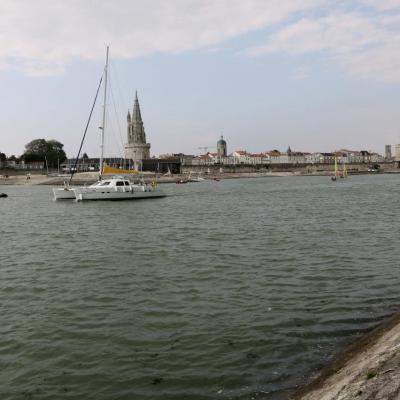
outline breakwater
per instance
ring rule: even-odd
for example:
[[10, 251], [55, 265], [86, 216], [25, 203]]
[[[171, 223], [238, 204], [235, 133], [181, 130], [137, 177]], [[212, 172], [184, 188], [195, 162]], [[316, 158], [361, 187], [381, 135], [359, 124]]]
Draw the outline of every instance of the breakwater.
[[[182, 165], [181, 169], [183, 173], [189, 173], [191, 172], [205, 174], [209, 173], [213, 174], [226, 173], [254, 173], [258, 172], [262, 173], [287, 172], [295, 174], [312, 175], [325, 175], [331, 173], [334, 169], [334, 164], [263, 164], [255, 165], [243, 164], [229, 165], [213, 164], [211, 165]], [[371, 163], [356, 163], [354, 164], [348, 164], [347, 169], [350, 174], [367, 173], [371, 166]], [[399, 172], [398, 163], [394, 162], [387, 162], [385, 163], [379, 163], [379, 170], [383, 172]]]

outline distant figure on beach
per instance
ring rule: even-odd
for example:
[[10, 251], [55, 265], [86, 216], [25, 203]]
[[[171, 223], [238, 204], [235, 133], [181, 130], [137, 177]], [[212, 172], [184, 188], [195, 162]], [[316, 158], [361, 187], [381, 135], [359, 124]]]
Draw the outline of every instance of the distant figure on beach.
[[30, 173], [27, 173], [27, 177], [26, 178], [27, 180], [31, 179]]

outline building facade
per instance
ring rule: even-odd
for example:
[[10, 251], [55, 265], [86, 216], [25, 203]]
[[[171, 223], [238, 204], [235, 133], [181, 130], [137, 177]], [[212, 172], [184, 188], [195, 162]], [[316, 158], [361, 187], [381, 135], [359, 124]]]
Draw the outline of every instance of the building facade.
[[137, 93], [136, 91], [132, 115], [128, 109], [127, 121], [127, 143], [125, 146], [125, 158], [128, 159], [133, 160], [134, 166], [135, 169], [140, 170], [142, 169], [142, 161], [150, 158], [150, 143], [146, 143], [146, 136], [142, 119], [141, 114]]
[[219, 157], [227, 157], [227, 144], [225, 140], [224, 141], [222, 134], [220, 138], [220, 139], [217, 143], [217, 153]]
[[392, 146], [390, 145], [385, 145], [385, 158], [387, 161], [391, 161], [392, 159]]

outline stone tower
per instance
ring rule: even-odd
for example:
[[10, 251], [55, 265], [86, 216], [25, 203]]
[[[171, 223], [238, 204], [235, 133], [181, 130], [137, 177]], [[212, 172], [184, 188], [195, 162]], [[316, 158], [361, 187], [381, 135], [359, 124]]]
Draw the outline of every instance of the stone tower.
[[225, 140], [224, 141], [222, 134], [221, 137], [219, 141], [217, 143], [217, 155], [220, 157], [226, 157], [227, 155], [227, 144]]
[[150, 158], [150, 143], [146, 143], [146, 137], [143, 123], [141, 115], [137, 93], [136, 91], [132, 115], [128, 109], [127, 121], [127, 143], [125, 146], [125, 158], [133, 160], [135, 169], [140, 170], [142, 164], [142, 160]]
[[385, 159], [388, 161], [392, 160], [392, 146], [390, 145], [385, 145]]

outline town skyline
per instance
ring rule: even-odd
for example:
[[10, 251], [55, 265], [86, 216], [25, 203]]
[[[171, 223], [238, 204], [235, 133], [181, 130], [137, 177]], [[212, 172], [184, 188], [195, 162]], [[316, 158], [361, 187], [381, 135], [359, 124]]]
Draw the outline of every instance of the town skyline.
[[[106, 155], [122, 155], [126, 141], [126, 113], [132, 106], [136, 88], [140, 99], [144, 124], [153, 155], [172, 153], [198, 154], [198, 147], [212, 147], [221, 134], [229, 140], [230, 148], [257, 152], [278, 149], [283, 151], [289, 146], [300, 151], [332, 151], [343, 148], [383, 152], [384, 145], [400, 143], [400, 118], [397, 113], [400, 102], [400, 41], [399, 36], [400, 2], [396, 0], [361, 0], [330, 2], [321, 0], [266, 2], [256, 0], [227, 2], [189, 1], [151, 7], [137, 2], [120, 1], [118, 6], [111, 7], [104, 2], [81, 4], [60, 2], [56, 8], [50, 1], [41, 0], [42, 14], [37, 16], [35, 6], [28, 2], [5, 2], [0, 16], [5, 46], [0, 52], [0, 111], [0, 150], [8, 155], [23, 153], [24, 145], [34, 138], [56, 139], [65, 144], [67, 155], [74, 155], [79, 145], [104, 61], [105, 43], [110, 43], [110, 72], [112, 92], [109, 99], [110, 109], [117, 109], [117, 116], [109, 115], [110, 136], [106, 140]], [[88, 134], [84, 151], [93, 156], [99, 154], [99, 106]], [[78, 26], [76, 31], [66, 36], [67, 26]], [[138, 17], [136, 24], [130, 24], [128, 17], [134, 14]], [[93, 31], [88, 35], [88, 24]]]

